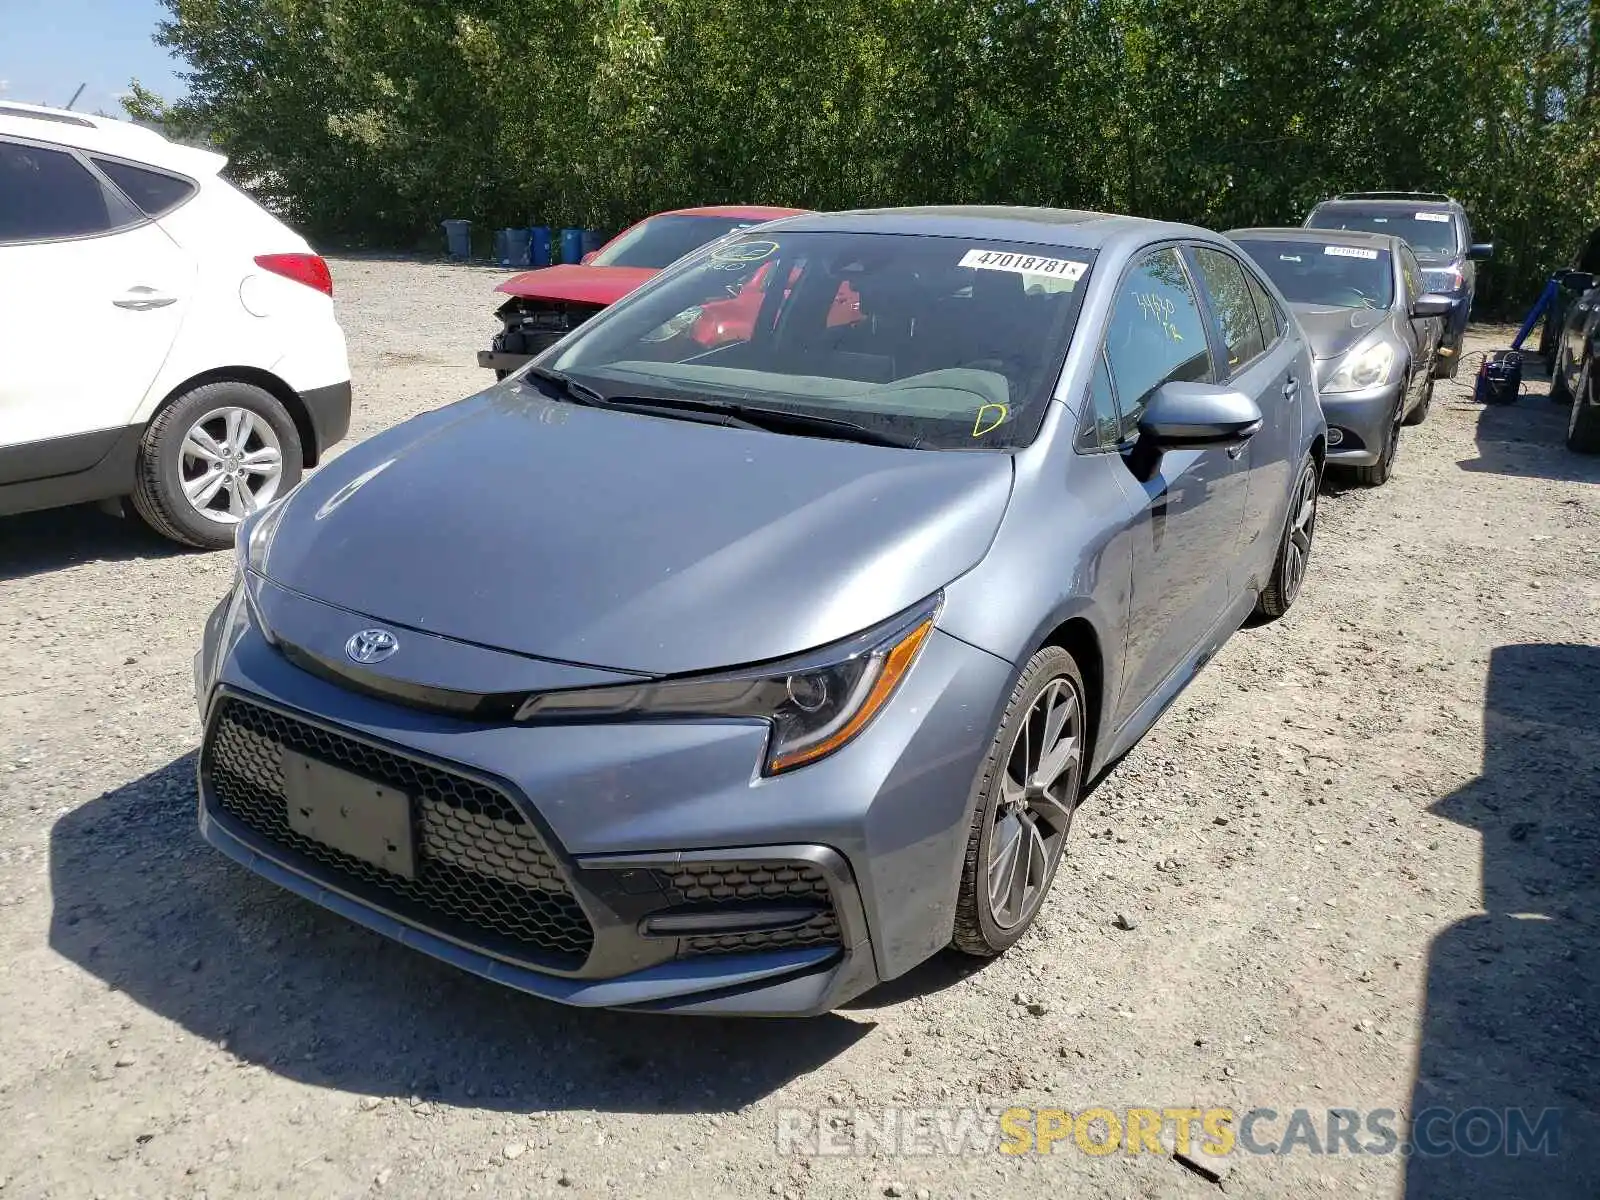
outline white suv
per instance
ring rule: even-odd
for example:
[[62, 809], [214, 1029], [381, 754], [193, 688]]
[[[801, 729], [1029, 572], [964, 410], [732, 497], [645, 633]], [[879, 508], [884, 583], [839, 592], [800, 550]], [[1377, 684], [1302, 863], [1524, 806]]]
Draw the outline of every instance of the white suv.
[[345, 341], [334, 315], [330, 271], [303, 239], [218, 176], [224, 156], [176, 144], [128, 122], [0, 102], [0, 514], [127, 496], [152, 528], [180, 542], [209, 548], [228, 545], [240, 518], [289, 489], [349, 427], [351, 392]]

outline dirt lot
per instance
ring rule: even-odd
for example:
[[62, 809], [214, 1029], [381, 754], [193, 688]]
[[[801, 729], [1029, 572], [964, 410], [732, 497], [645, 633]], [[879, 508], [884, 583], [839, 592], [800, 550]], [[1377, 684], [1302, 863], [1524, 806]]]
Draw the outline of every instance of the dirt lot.
[[[1049, 1156], [894, 1154], [873, 1138], [889, 1108], [1271, 1107], [1253, 1137], [1270, 1145], [1304, 1107], [1323, 1141], [1330, 1107], [1413, 1113], [1428, 1106], [1560, 1109], [1559, 1154], [1518, 1159], [1351, 1154], [1230, 1155], [1227, 1195], [1522, 1196], [1600, 1196], [1597, 924], [1600, 799], [1600, 464], [1561, 449], [1562, 414], [1535, 383], [1517, 407], [1480, 412], [1463, 385], [1441, 384], [1428, 423], [1406, 432], [1397, 479], [1376, 493], [1330, 489], [1305, 595], [1280, 626], [1242, 632], [1082, 810], [1071, 853], [1037, 931], [983, 971], [939, 959], [836, 1015], [804, 1023], [695, 1022], [571, 1011], [501, 990], [377, 938], [253, 878], [199, 842], [193, 823], [195, 716], [188, 668], [205, 612], [226, 587], [231, 556], [174, 553], [133, 525], [84, 509], [0, 522], [0, 1197], [299, 1195], [1028, 1196], [1205, 1197], [1220, 1188], [1161, 1153], [1089, 1155], [1068, 1138]], [[492, 271], [363, 259], [334, 265], [358, 397], [357, 437], [484, 385], [471, 357], [490, 333]], [[851, 1109], [836, 1134], [877, 1154], [779, 1153], [777, 1128], [810, 1128], [792, 1109]], [[1509, 330], [1476, 330], [1469, 349], [1507, 344]]]

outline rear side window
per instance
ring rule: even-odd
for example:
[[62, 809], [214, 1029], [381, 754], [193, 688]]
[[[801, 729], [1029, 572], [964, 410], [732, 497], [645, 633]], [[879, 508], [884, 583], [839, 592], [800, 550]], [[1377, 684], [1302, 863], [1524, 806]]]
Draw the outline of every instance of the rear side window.
[[112, 160], [95, 157], [91, 160], [134, 204], [146, 217], [155, 218], [167, 213], [188, 199], [196, 190], [195, 185], [188, 180], [162, 172]]
[[110, 197], [98, 179], [73, 156], [60, 150], [0, 141], [0, 242], [21, 242], [81, 237], [104, 233], [137, 220], [137, 215], [129, 212], [119, 198]]
[[1255, 304], [1249, 292], [1245, 271], [1231, 256], [1209, 248], [1198, 247], [1194, 249], [1195, 260], [1222, 332], [1228, 355], [1229, 374], [1264, 353], [1265, 343]]
[[1108, 324], [1105, 351], [1116, 393], [1122, 408], [1122, 437], [1133, 435], [1151, 394], [1168, 381], [1215, 382], [1205, 329], [1193, 286], [1177, 250], [1169, 247], [1149, 254], [1136, 265], [1122, 283]]

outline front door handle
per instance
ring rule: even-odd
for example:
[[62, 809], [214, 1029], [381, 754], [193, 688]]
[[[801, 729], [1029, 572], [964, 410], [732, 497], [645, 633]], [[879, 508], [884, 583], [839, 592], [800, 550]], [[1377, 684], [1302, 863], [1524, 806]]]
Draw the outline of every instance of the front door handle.
[[1292, 400], [1296, 398], [1298, 394], [1298, 381], [1295, 377], [1291, 376], [1286, 379], [1283, 388], [1283, 394], [1286, 399]]
[[1232, 446], [1227, 447], [1227, 454], [1230, 459], [1237, 460], [1241, 455], [1246, 447], [1247, 443], [1242, 441]]
[[127, 293], [122, 297], [112, 301], [114, 306], [133, 311], [148, 311], [176, 303], [177, 297], [159, 294], [156, 289], [146, 286], [140, 285], [129, 288]]

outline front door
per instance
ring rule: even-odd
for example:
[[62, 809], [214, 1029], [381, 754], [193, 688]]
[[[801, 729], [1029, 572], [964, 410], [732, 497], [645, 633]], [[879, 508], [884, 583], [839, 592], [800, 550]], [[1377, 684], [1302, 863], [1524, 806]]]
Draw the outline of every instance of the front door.
[[[1207, 635], [1232, 600], [1230, 581], [1244, 502], [1243, 455], [1226, 449], [1173, 450], [1163, 454], [1152, 477], [1129, 484], [1144, 491], [1144, 509], [1134, 528], [1133, 575], [1123, 679], [1116, 722], [1120, 724], [1167, 679]], [[1215, 382], [1217, 374], [1194, 284], [1178, 248], [1165, 246], [1142, 257], [1123, 279], [1106, 329], [1105, 354], [1122, 419], [1124, 440], [1135, 438], [1138, 422], [1152, 393], [1168, 381]]]

